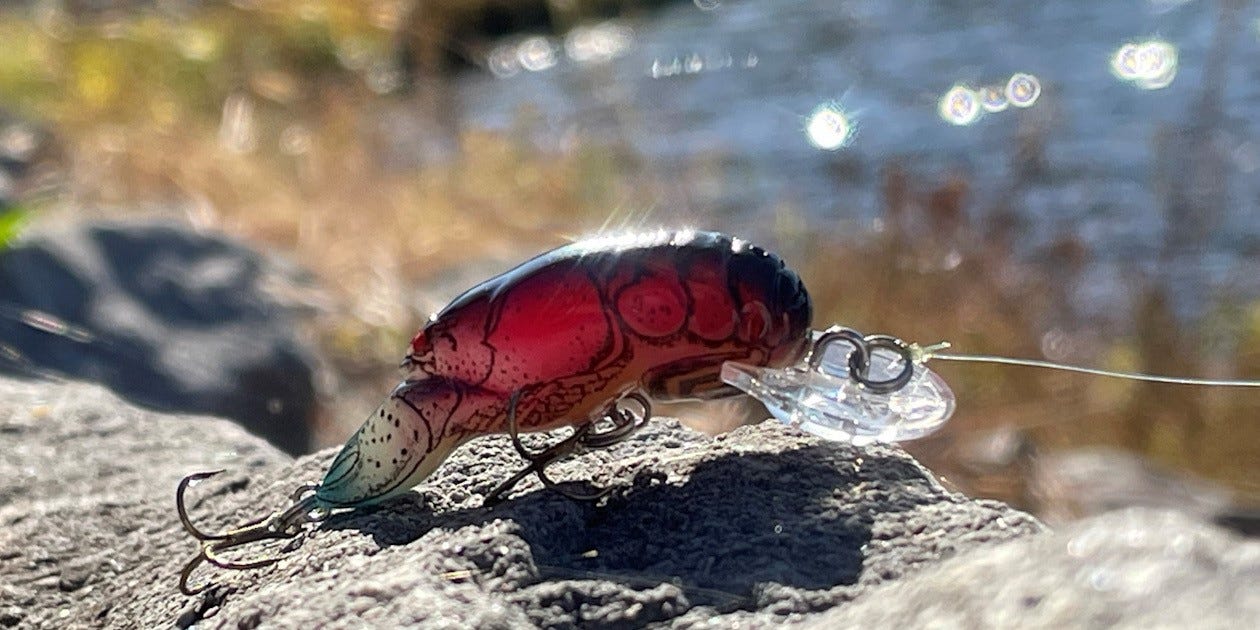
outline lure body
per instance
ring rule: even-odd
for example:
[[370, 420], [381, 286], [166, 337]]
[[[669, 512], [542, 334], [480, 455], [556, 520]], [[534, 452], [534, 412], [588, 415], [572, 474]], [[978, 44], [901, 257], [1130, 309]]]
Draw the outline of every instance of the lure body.
[[612, 402], [635, 390], [658, 400], [712, 398], [740, 393], [719, 378], [726, 360], [761, 366], [781, 366], [797, 361], [807, 348], [813, 306], [802, 282], [776, 255], [719, 233], [687, 231], [590, 239], [552, 250], [467, 291], [431, 319], [414, 338], [403, 366], [405, 379], [346, 444], [316, 492], [320, 503], [331, 508], [372, 503], [404, 492], [428, 476], [452, 450], [470, 438], [507, 431], [508, 404], [517, 393], [516, 420], [521, 430], [543, 430], [586, 423], [600, 417]]

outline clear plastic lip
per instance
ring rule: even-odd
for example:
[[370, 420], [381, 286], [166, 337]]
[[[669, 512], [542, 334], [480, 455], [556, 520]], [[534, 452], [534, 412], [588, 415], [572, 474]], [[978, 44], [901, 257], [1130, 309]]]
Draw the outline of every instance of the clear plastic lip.
[[[887, 394], [874, 393], [849, 379], [847, 360], [851, 347], [837, 342], [826, 347], [818, 370], [811, 370], [803, 364], [786, 368], [765, 368], [729, 362], [724, 365], [721, 374], [723, 381], [753, 396], [765, 404], [773, 416], [781, 422], [827, 439], [862, 444], [874, 442], [898, 442], [921, 438], [934, 432], [944, 425], [955, 409], [955, 397], [945, 381], [921, 363], [916, 363], [913, 376], [904, 388]], [[869, 380], [883, 380], [896, 376], [902, 369], [901, 359], [893, 352], [877, 349], [871, 355]]]

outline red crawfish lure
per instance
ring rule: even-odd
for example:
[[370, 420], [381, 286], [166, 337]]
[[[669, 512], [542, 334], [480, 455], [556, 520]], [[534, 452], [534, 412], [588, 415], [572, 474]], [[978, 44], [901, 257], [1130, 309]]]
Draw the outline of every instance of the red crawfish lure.
[[[924, 365], [930, 359], [1029, 366], [1172, 384], [1260, 387], [1260, 381], [1196, 379], [1116, 372], [1036, 360], [945, 352], [949, 343], [921, 347], [887, 335], [864, 335], [846, 327], [811, 332], [812, 303], [799, 277], [778, 257], [738, 239], [716, 233], [684, 231], [596, 238], [552, 250], [469, 290], [432, 318], [414, 338], [402, 365], [404, 379], [342, 448], [320, 483], [298, 487], [286, 509], [223, 533], [204, 533], [190, 522], [183, 501], [188, 485], [218, 472], [190, 474], [175, 491], [178, 512], [185, 529], [202, 543], [199, 553], [182, 570], [179, 588], [188, 595], [201, 591], [189, 587], [190, 573], [203, 562], [227, 569], [257, 568], [278, 561], [278, 557], [241, 561], [225, 559], [222, 552], [256, 541], [293, 538], [339, 509], [361, 508], [401, 494], [424, 480], [456, 447], [478, 436], [507, 433], [528, 466], [487, 495], [486, 504], [497, 502], [516, 482], [533, 473], [546, 486], [576, 499], [595, 499], [603, 493], [577, 495], [555, 486], [543, 469], [553, 461], [585, 450], [610, 446], [631, 434], [651, 417], [650, 400], [716, 398], [745, 392], [762, 401], [776, 419], [824, 438], [855, 443], [903, 441], [922, 437], [941, 427], [954, 411], [955, 399], [947, 384]], [[542, 431], [565, 426], [575, 428], [571, 436], [539, 452], [528, 451], [517, 437], [519, 431]]]
[[[279, 558], [239, 561], [226, 559], [221, 552], [255, 541], [293, 537], [338, 509], [367, 506], [404, 493], [427, 477], [456, 447], [478, 436], [507, 433], [529, 466], [493, 491], [486, 502], [495, 502], [515, 483], [531, 473], [556, 490], [543, 469], [548, 463], [581, 450], [608, 446], [628, 436], [651, 417], [650, 400], [709, 399], [741, 393], [720, 378], [724, 363], [780, 368], [797, 362], [810, 348], [811, 300], [800, 278], [777, 256], [737, 238], [710, 232], [679, 231], [596, 238], [557, 248], [470, 289], [430, 319], [412, 341], [402, 365], [404, 379], [343, 446], [320, 483], [297, 489], [289, 508], [225, 533], [205, 533], [190, 523], [182, 497], [190, 484], [218, 472], [190, 474], [177, 487], [177, 508], [183, 525], [202, 547], [181, 573], [180, 590], [192, 595], [188, 577], [202, 561], [230, 570], [266, 566]], [[530, 452], [517, 440], [517, 431], [542, 431], [565, 426], [576, 428], [571, 437], [540, 452]]]

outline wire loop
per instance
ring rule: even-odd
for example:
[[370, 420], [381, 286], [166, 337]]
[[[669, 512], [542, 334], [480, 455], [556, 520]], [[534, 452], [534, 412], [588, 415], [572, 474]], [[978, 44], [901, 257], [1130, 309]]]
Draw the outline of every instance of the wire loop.
[[[889, 394], [903, 389], [914, 376], [914, 356], [912, 346], [899, 338], [883, 334], [863, 335], [854, 329], [836, 326], [824, 331], [814, 342], [808, 361], [809, 368], [820, 371], [826, 349], [831, 343], [844, 342], [854, 347], [847, 359], [849, 378], [871, 392], [878, 394]], [[901, 371], [896, 375], [888, 379], [870, 379], [871, 356], [875, 350], [888, 350], [898, 355], [902, 365]]]

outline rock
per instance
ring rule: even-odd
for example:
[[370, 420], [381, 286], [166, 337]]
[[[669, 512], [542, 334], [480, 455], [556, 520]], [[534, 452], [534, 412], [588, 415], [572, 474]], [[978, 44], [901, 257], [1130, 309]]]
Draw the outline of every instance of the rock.
[[133, 408], [94, 385], [0, 382], [0, 523], [0, 619], [17, 626], [198, 627], [342, 627], [381, 626], [627, 628], [656, 623], [679, 627], [769, 627], [791, 619], [810, 619], [959, 554], [1043, 531], [1037, 520], [997, 503], [970, 500], [946, 490], [923, 468], [899, 449], [825, 443], [769, 422], [713, 439], [660, 419], [625, 443], [556, 465], [553, 476], [563, 482], [589, 479], [615, 489], [603, 505], [577, 504], [528, 481], [496, 509], [480, 508], [482, 496], [522, 464], [504, 437], [482, 438], [460, 449], [416, 492], [377, 508], [334, 516], [276, 564], [254, 571], [197, 570], [192, 579], [219, 585], [196, 597], [183, 597], [176, 589], [178, 572], [196, 547], [176, 520], [171, 493], [178, 477], [197, 470], [226, 468], [230, 471], [189, 491], [193, 519], [207, 529], [231, 526], [280, 507], [294, 486], [317, 479], [336, 451], [326, 450], [293, 462], [225, 421], [169, 416]]
[[[0, 486], [0, 626], [61, 627], [96, 623], [95, 616], [110, 602], [105, 593], [122, 593], [144, 581], [164, 579], [136, 569], [150, 558], [153, 537], [178, 527], [169, 508], [173, 486], [187, 472], [228, 466], [236, 472], [235, 482], [244, 486], [255, 471], [282, 466], [289, 458], [226, 420], [164, 415], [132, 407], [101, 386], [77, 383], [55, 384], [0, 379]], [[173, 618], [148, 625], [169, 625]], [[110, 623], [130, 626], [119, 617]]]
[[460, 449], [419, 491], [372, 510], [355, 511], [330, 519], [274, 565], [254, 571], [197, 570], [193, 581], [218, 584], [201, 596], [184, 598], [176, 589], [178, 571], [196, 547], [175, 519], [171, 493], [178, 478], [191, 471], [226, 467], [230, 471], [192, 490], [193, 518], [210, 529], [229, 526], [280, 507], [292, 487], [318, 478], [334, 449], [294, 461], [227, 421], [166, 415], [132, 407], [97, 385], [0, 380], [0, 566], [0, 627], [406, 627], [777, 627], [791, 621], [805, 627], [1233, 627], [1260, 616], [1260, 543], [1245, 542], [1188, 516], [1145, 509], [1100, 516], [1047, 535], [1038, 521], [1004, 506], [951, 494], [899, 449], [825, 443], [768, 422], [712, 439], [662, 419], [615, 448], [561, 463], [553, 476], [610, 485], [615, 489], [604, 505], [577, 504], [528, 482], [494, 510], [480, 507], [483, 495], [522, 464], [502, 437], [480, 439]]
[[1260, 617], [1260, 592], [1254, 584], [1260, 573], [1260, 543], [1245, 541], [1182, 513], [1135, 508], [1087, 519], [1048, 536], [1033, 537], [964, 554], [900, 582], [872, 590], [860, 600], [805, 623], [808, 628], [941, 628], [1011, 627], [1030, 628], [1236, 628], [1254, 624]]
[[313, 358], [296, 336], [294, 311], [267, 292], [270, 284], [302, 282], [295, 273], [284, 271], [249, 249], [222, 236], [202, 234], [170, 225], [144, 223], [82, 225], [33, 237], [0, 253], [0, 371], [61, 376], [100, 382], [133, 402], [163, 410], [230, 417], [290, 453], [306, 452], [310, 446], [311, 423], [316, 412]]

